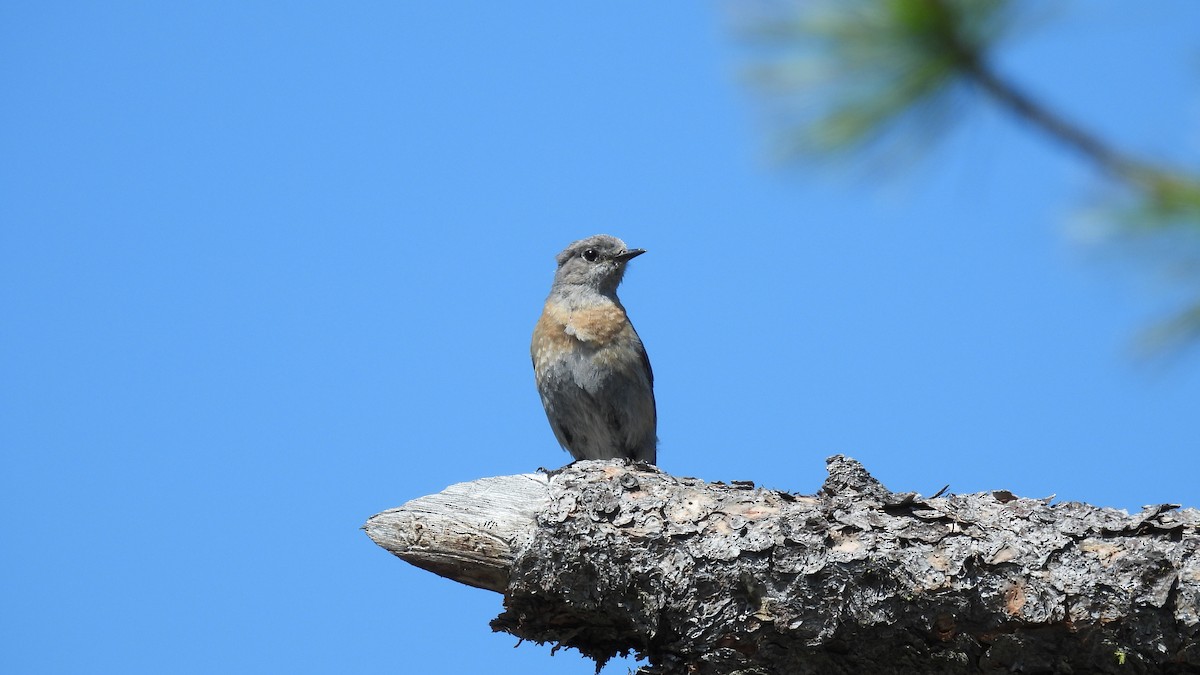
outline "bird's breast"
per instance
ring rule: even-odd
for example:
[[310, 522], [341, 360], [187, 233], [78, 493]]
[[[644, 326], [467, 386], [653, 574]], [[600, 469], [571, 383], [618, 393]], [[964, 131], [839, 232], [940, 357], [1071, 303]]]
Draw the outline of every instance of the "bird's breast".
[[535, 329], [530, 350], [535, 367], [540, 373], [553, 362], [599, 362], [620, 361], [624, 351], [620, 346], [637, 340], [636, 334], [629, 323], [624, 310], [618, 304], [607, 304], [577, 309], [566, 309], [548, 301]]
[[554, 303], [548, 301], [534, 333], [541, 332], [550, 340], [566, 347], [573, 342], [582, 342], [594, 347], [602, 347], [619, 338], [629, 325], [624, 309], [616, 304], [605, 304], [572, 310], [563, 308]]

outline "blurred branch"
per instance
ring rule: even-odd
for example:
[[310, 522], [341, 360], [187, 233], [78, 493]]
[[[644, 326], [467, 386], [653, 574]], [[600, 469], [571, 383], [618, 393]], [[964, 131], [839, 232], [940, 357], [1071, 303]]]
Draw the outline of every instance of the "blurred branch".
[[[948, 104], [968, 89], [983, 93], [987, 99], [1092, 163], [1100, 172], [1128, 187], [1134, 205], [1115, 214], [1129, 232], [1144, 235], [1175, 231], [1192, 238], [1190, 247], [1200, 252], [1200, 176], [1130, 156], [1023, 91], [993, 68], [988, 55], [1004, 37], [1015, 31], [1016, 0], [842, 0], [838, 2], [768, 2], [755, 6], [759, 12], [745, 23], [749, 44], [762, 50], [751, 76], [767, 92], [789, 155], [798, 151], [839, 152], [857, 150], [913, 127], [938, 134], [949, 126], [941, 123]], [[1174, 318], [1150, 331], [1150, 342], [1160, 346], [1200, 341], [1200, 298]]]
[[1048, 109], [1002, 78], [978, 54], [966, 52], [961, 61], [963, 74], [1004, 107], [1018, 117], [1040, 129], [1059, 142], [1075, 150], [1111, 174], [1125, 179], [1147, 170], [1147, 168], [1120, 154], [1098, 138]]

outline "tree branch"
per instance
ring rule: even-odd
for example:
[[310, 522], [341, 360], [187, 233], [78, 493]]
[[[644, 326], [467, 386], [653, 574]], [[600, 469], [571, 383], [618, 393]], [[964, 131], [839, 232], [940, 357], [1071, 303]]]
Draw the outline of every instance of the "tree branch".
[[965, 71], [969, 78], [1003, 107], [1021, 119], [1040, 129], [1052, 138], [1078, 152], [1092, 161], [1103, 170], [1121, 179], [1129, 180], [1150, 169], [1119, 153], [1097, 137], [1042, 105], [1002, 78], [981, 60], [971, 60]]
[[365, 529], [374, 541], [409, 562], [456, 580], [505, 593], [505, 610], [491, 625], [521, 638], [573, 647], [599, 661], [631, 650], [649, 659], [652, 673], [874, 673], [1091, 672], [1200, 673], [1200, 511], [1161, 504], [1134, 515], [1079, 503], [1019, 498], [1005, 491], [931, 498], [889, 492], [855, 461], [839, 456], [829, 459], [829, 478], [816, 496], [798, 496], [738, 483], [730, 485], [669, 476], [649, 466], [610, 462], [578, 462], [552, 475], [498, 477], [459, 485], [370, 518]]

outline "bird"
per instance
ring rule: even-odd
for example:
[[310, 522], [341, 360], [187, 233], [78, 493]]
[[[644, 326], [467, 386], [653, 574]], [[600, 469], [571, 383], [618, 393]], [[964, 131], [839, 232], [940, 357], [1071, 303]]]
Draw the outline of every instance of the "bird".
[[629, 249], [623, 241], [610, 235], [596, 235], [573, 242], [556, 256], [557, 268], [551, 288], [531, 340], [531, 355], [537, 387], [548, 421], [560, 445], [577, 460], [624, 458], [655, 465], [657, 457], [657, 417], [653, 386], [654, 378], [647, 352], [616, 293], [630, 260], [647, 252], [643, 249]]

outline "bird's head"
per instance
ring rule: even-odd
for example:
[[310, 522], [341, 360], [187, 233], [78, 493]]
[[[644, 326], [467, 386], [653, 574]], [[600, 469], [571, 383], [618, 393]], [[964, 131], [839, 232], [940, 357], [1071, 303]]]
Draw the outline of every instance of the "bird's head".
[[553, 286], [561, 291], [573, 287], [593, 290], [605, 295], [614, 295], [624, 273], [628, 261], [646, 251], [642, 249], [629, 249], [621, 239], [607, 235], [596, 235], [573, 242], [557, 256], [558, 267]]

